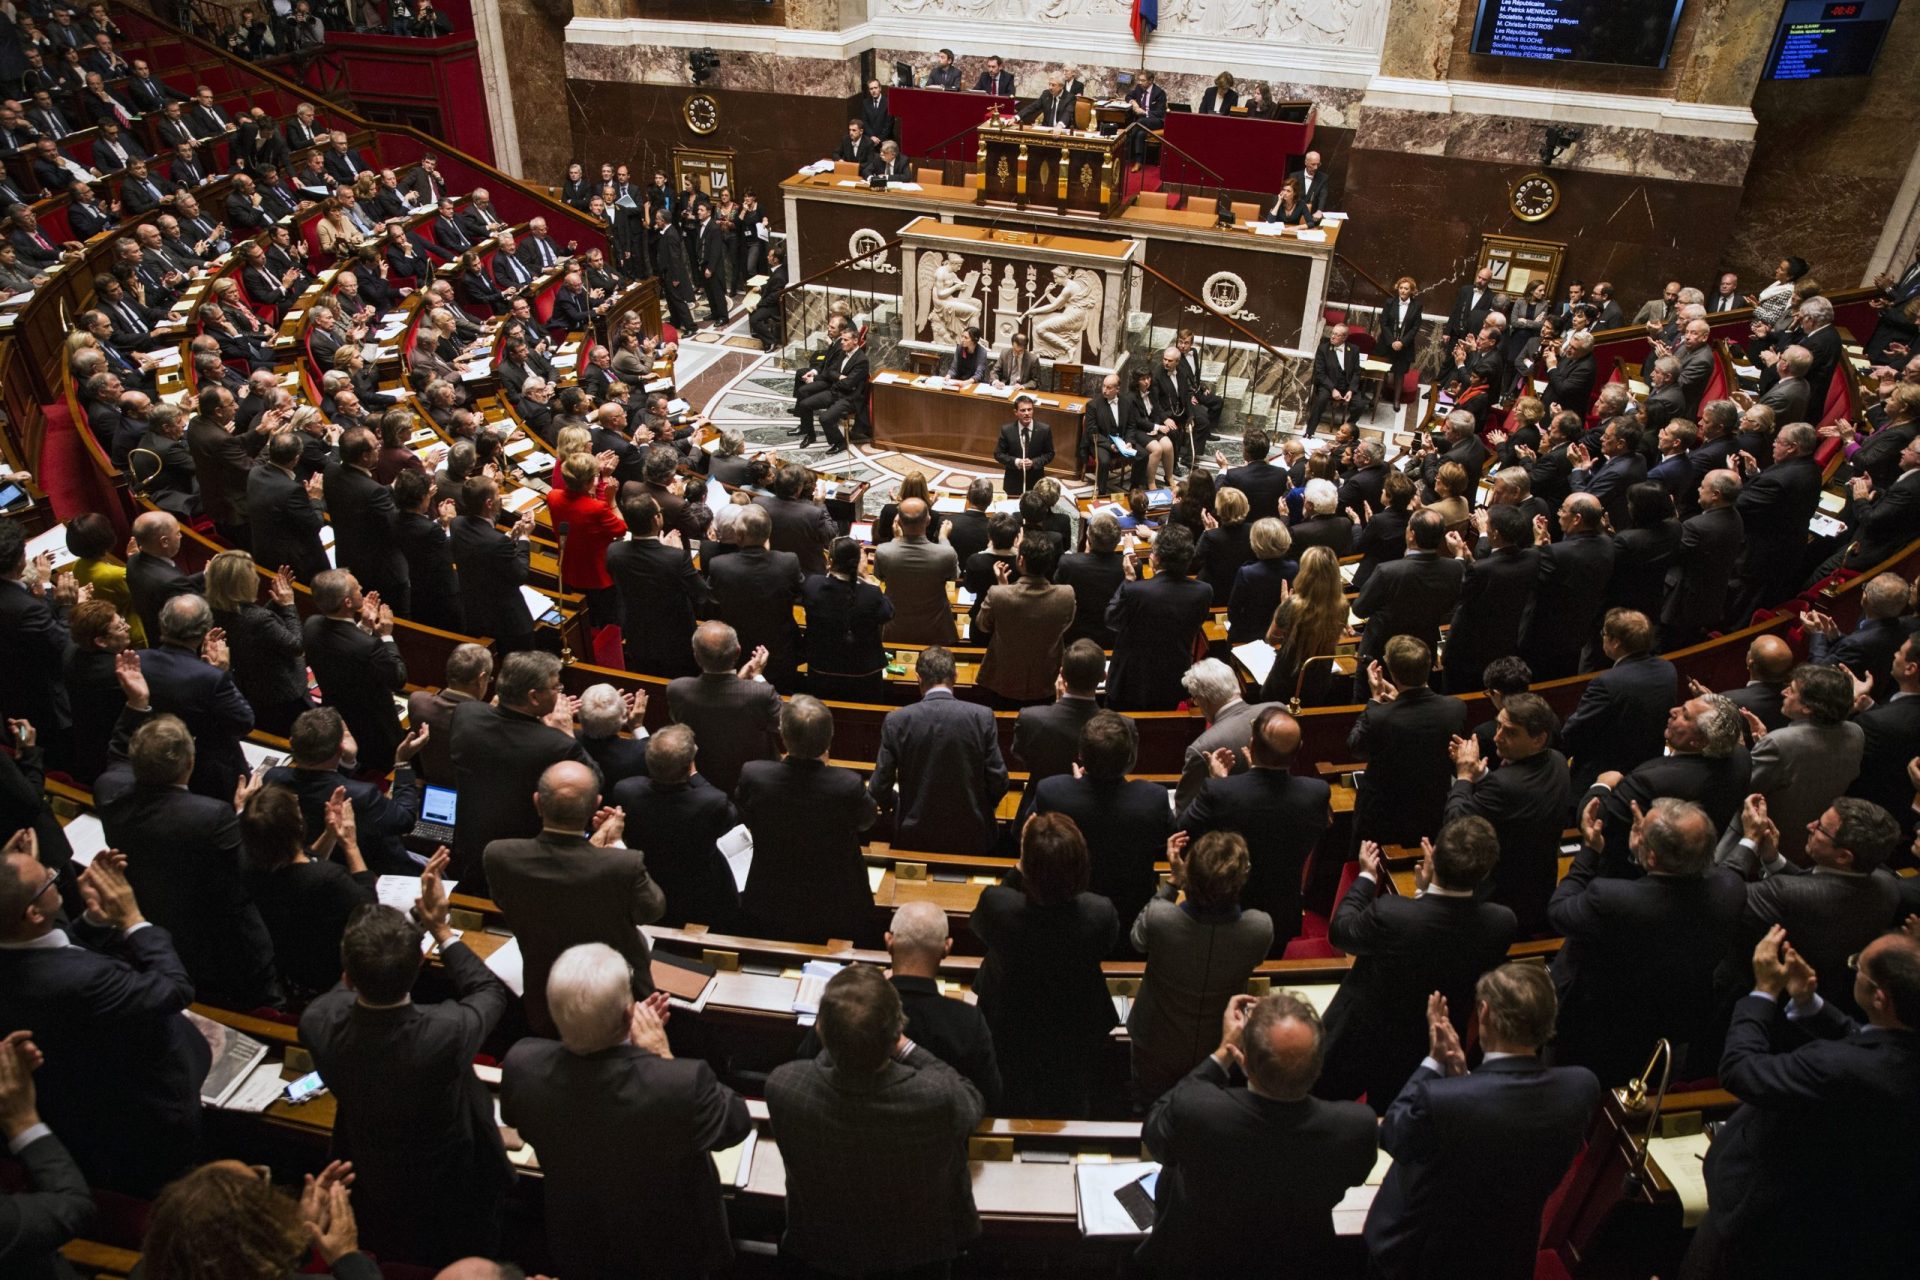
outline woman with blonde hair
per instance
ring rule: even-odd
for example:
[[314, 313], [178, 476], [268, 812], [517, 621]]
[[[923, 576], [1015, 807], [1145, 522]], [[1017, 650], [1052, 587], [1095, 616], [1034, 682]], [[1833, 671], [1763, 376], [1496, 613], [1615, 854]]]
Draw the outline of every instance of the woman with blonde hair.
[[296, 717], [311, 707], [303, 650], [303, 630], [294, 608], [294, 588], [290, 572], [285, 566], [268, 582], [266, 603], [260, 603], [261, 576], [249, 552], [229, 549], [216, 555], [207, 565], [205, 576], [206, 597], [216, 626], [225, 630], [233, 680], [254, 711], [255, 727], [271, 734], [287, 736]]
[[[1264, 639], [1276, 650], [1275, 662], [1261, 688], [1261, 702], [1287, 702], [1293, 697], [1303, 668], [1309, 658], [1331, 654], [1347, 630], [1349, 611], [1337, 559], [1329, 547], [1310, 547], [1300, 558], [1299, 570], [1290, 588], [1283, 588], [1281, 602], [1275, 610]], [[1335, 705], [1335, 696], [1330, 664], [1323, 664], [1300, 689], [1302, 705]], [[1344, 693], [1346, 684], [1337, 686]]]
[[1468, 498], [1472, 485], [1465, 467], [1459, 462], [1449, 461], [1442, 464], [1435, 475], [1436, 501], [1426, 505], [1426, 509], [1440, 513], [1450, 533], [1459, 531], [1471, 523], [1471, 510]]
[[1416, 356], [1422, 321], [1422, 310], [1416, 298], [1419, 286], [1413, 277], [1403, 274], [1394, 283], [1392, 297], [1382, 304], [1377, 315], [1375, 355], [1389, 364], [1384, 388], [1390, 403], [1399, 408], [1406, 375]]
[[1245, 492], [1229, 486], [1218, 489], [1213, 496], [1213, 510], [1202, 514], [1204, 528], [1196, 550], [1197, 576], [1213, 585], [1217, 600], [1228, 592], [1242, 567], [1254, 559], [1250, 541], [1251, 527], [1247, 522], [1250, 506]]
[[602, 627], [620, 624], [620, 597], [606, 566], [607, 547], [624, 536], [628, 526], [615, 509], [602, 462], [591, 453], [590, 439], [587, 446], [566, 454], [557, 464], [560, 480], [546, 495], [552, 527], [567, 530], [560, 560], [560, 579], [563, 589], [584, 594], [593, 626]]
[[1249, 537], [1249, 549], [1253, 559], [1241, 567], [1231, 583], [1227, 603], [1229, 643], [1235, 646], [1263, 638], [1289, 583], [1297, 573], [1298, 565], [1290, 556], [1292, 536], [1289, 526], [1278, 517], [1265, 517], [1253, 523]]

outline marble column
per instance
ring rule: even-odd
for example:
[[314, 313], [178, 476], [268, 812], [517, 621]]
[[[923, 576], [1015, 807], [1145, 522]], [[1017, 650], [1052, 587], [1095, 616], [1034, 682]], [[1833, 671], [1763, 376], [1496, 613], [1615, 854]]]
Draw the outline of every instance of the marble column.
[[[535, 184], [558, 184], [573, 148], [566, 125], [565, 12], [555, 14], [543, 0], [492, 0], [474, 5], [476, 31], [498, 167]], [[574, 0], [574, 9], [619, 8], [622, 0]]]

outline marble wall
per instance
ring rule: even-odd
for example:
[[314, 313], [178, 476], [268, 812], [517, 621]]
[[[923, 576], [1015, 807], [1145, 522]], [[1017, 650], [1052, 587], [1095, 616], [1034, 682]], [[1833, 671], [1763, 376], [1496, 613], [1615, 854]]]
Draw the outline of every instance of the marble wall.
[[[504, 77], [512, 106], [513, 131], [518, 143], [519, 166], [516, 175], [538, 184], [557, 185], [564, 177], [571, 150], [571, 139], [556, 124], [568, 95], [564, 30], [568, 15], [564, 8], [557, 13], [551, 0], [477, 0], [495, 9], [502, 48], [488, 74]], [[495, 125], [500, 126], [500, 112], [496, 106]]]

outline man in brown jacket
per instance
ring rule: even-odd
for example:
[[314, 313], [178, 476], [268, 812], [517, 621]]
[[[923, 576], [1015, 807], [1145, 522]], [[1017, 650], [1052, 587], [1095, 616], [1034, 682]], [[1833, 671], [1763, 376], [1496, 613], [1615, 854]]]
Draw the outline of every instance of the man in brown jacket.
[[875, 571], [894, 606], [894, 616], [882, 634], [887, 643], [951, 645], [959, 639], [946, 586], [958, 576], [957, 555], [950, 546], [926, 538], [931, 511], [924, 499], [909, 498], [901, 502], [896, 517], [897, 537], [875, 549]]
[[1003, 583], [989, 590], [974, 625], [977, 631], [991, 634], [988, 648], [976, 682], [1007, 704], [1023, 705], [1050, 700], [1060, 663], [1063, 636], [1075, 617], [1076, 599], [1073, 587], [1051, 583], [1062, 552], [1053, 534], [1027, 532], [1017, 549], [1018, 581], [1005, 581], [1012, 576], [1003, 566], [999, 571]]

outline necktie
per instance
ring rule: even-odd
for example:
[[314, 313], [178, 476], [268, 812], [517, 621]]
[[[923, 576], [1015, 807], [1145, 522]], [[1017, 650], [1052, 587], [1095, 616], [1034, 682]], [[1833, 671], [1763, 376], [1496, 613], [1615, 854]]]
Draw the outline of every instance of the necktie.
[[549, 242], [544, 238], [537, 238], [536, 243], [543, 267], [551, 266], [555, 259]]
[[36, 231], [34, 237], [36, 243], [49, 251], [53, 251], [53, 245], [45, 238], [44, 234]]

